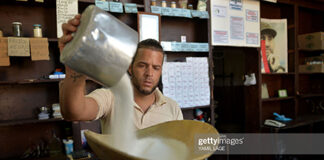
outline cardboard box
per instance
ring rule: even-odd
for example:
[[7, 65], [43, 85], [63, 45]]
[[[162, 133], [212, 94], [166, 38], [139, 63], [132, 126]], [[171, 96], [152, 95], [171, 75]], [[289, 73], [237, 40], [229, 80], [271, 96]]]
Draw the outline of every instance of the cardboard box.
[[300, 35], [298, 36], [299, 48], [299, 49], [308, 50], [324, 50], [324, 32], [314, 32], [316, 33], [312, 33]]
[[313, 64], [311, 65], [300, 65], [299, 68], [299, 72], [302, 73], [324, 73], [324, 64]]

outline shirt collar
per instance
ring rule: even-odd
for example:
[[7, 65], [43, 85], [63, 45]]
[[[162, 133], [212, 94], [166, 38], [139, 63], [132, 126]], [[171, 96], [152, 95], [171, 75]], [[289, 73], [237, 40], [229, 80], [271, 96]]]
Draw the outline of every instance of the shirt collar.
[[[152, 105], [155, 105], [159, 107], [166, 103], [166, 98], [158, 88], [156, 88], [154, 92], [155, 96], [156, 100], [155, 98], [155, 103]], [[137, 105], [135, 101], [133, 102], [135, 107], [139, 109], [140, 109], [140, 106]]]
[[155, 93], [156, 102], [154, 103], [157, 104], [159, 106], [161, 106], [166, 103], [166, 98], [165, 97], [158, 88], [156, 88]]

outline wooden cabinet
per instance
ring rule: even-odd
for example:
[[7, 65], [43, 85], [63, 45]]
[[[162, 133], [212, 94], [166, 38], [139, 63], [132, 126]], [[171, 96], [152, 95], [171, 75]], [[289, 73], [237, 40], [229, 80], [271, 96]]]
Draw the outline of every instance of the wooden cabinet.
[[[13, 158], [18, 158], [29, 148], [36, 147], [42, 143], [47, 143], [52, 135], [52, 131], [55, 131], [56, 135], [61, 138], [65, 138], [70, 135], [72, 129], [76, 149], [80, 149], [81, 145], [81, 141], [80, 130], [96, 126], [94, 130], [98, 129], [98, 123], [92, 124], [75, 122], [71, 123], [60, 119], [38, 120], [37, 117], [39, 107], [52, 105], [59, 102], [59, 92], [58, 88], [59, 80], [49, 80], [44, 77], [54, 72], [55, 68], [60, 68], [64, 69], [64, 65], [59, 62], [59, 57], [58, 40], [56, 37], [56, 0], [44, 0], [44, 3], [39, 3], [32, 0], [24, 2], [5, 0], [0, 2], [0, 28], [3, 32], [4, 37], [8, 37], [12, 35], [12, 22], [17, 21], [22, 22], [23, 33], [23, 37], [33, 37], [33, 24], [42, 24], [43, 37], [47, 37], [49, 41], [50, 61], [31, 61], [30, 57], [10, 57], [11, 66], [7, 67], [0, 67], [0, 159]], [[195, 18], [191, 19], [176, 17], [166, 17], [162, 16], [161, 37], [161, 41], [180, 41], [180, 35], [187, 35], [187, 42], [209, 42], [209, 35], [208, 30], [209, 20]], [[214, 123], [213, 97], [211, 94], [211, 105], [207, 106], [199, 106], [187, 109], [183, 109], [184, 115], [186, 119], [193, 119], [194, 109], [199, 108], [207, 112], [210, 119], [210, 123]], [[189, 56], [196, 57], [213, 57], [211, 52], [198, 53], [192, 52], [176, 52], [166, 52], [167, 56], [171, 59], [184, 58]], [[115, 13], [110, 13], [134, 29], [137, 30], [137, 14]], [[150, 12], [150, 0], [122, 0], [123, 3], [136, 3], [139, 11], [143, 11]], [[96, 0], [79, 0], [78, 4], [80, 14], [89, 5], [94, 4]], [[100, 86], [91, 81], [87, 81], [87, 93]], [[196, 9], [197, 2], [193, 0], [188, 0]], [[209, 69], [212, 65], [212, 61], [209, 60]], [[212, 69], [210, 69], [209, 76], [212, 77]], [[214, 85], [211, 83], [211, 92]]]
[[[323, 2], [315, 1], [310, 2], [301, 0], [293, 2], [285, 0], [279, 0], [278, 3], [261, 2], [261, 18], [278, 19], [287, 19], [288, 39], [288, 73], [261, 73], [258, 70], [259, 76], [257, 76], [258, 83], [257, 90], [253, 91], [247, 87], [247, 92], [257, 92], [253, 94], [257, 98], [248, 98], [245, 104], [247, 109], [246, 112], [246, 129], [253, 132], [262, 131], [268, 132], [270, 128], [263, 125], [264, 119], [274, 119], [273, 112], [283, 114], [287, 117], [293, 118], [293, 122], [287, 123], [287, 127], [274, 130], [285, 132], [289, 129], [312, 125], [323, 120], [324, 112], [320, 109], [314, 110], [311, 103], [316, 103], [315, 106], [319, 103], [324, 100], [323, 91], [323, 87], [324, 83], [323, 74], [304, 74], [299, 72], [299, 65], [305, 61], [305, 57], [315, 55], [319, 55], [322, 51], [314, 52], [306, 52], [299, 49], [297, 36], [301, 34], [315, 32], [323, 30], [324, 17]], [[261, 96], [261, 84], [266, 83], [270, 98], [262, 99]], [[278, 89], [286, 89], [289, 97], [281, 98], [278, 97]], [[251, 128], [250, 124], [256, 124]], [[256, 114], [252, 114], [251, 112], [256, 112]]]
[[[323, 12], [324, 3], [320, 1], [314, 1], [298, 0], [294, 1], [286, 0], [279, 0], [275, 3], [260, 1], [260, 13], [261, 18], [274, 19], [287, 19], [288, 61], [288, 73], [261, 73], [261, 59], [260, 48], [229, 47], [213, 46], [211, 51], [213, 55], [214, 89], [214, 100], [218, 102], [218, 106], [215, 111], [217, 119], [216, 124], [216, 128], [221, 132], [265, 132], [274, 131], [263, 125], [265, 119], [274, 119], [273, 111], [294, 119], [291, 123], [287, 123], [287, 127], [280, 129], [276, 129], [276, 131], [288, 132], [288, 130], [298, 128], [302, 131], [308, 131], [309, 126], [316, 125], [323, 121], [324, 111], [318, 107], [320, 102], [323, 102], [323, 86], [324, 84], [323, 73], [309, 74], [299, 73], [299, 65], [304, 63], [306, 57], [318, 55], [324, 51], [315, 51], [311, 52], [299, 50], [297, 37], [301, 34], [322, 31], [324, 30], [323, 25], [324, 21]], [[256, 85], [244, 86], [244, 76], [255, 72], [256, 81]], [[262, 84], [267, 83], [269, 98], [262, 99]], [[286, 89], [288, 97], [278, 98], [278, 89]]]

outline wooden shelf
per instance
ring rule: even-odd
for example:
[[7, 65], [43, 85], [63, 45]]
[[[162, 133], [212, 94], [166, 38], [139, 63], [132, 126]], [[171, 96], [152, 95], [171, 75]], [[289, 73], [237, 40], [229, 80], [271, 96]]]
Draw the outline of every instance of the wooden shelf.
[[287, 51], [289, 52], [287, 53], [291, 54], [295, 52], [295, 50], [293, 49], [291, 49]]
[[306, 98], [319, 97], [324, 97], [324, 93], [322, 94], [318, 93], [320, 94], [302, 94], [301, 93], [300, 98]]
[[31, 84], [36, 83], [34, 84], [43, 83], [56, 83], [60, 81], [61, 80], [63, 79], [28, 79], [30, 80], [26, 79], [28, 80], [11, 81], [0, 81], [0, 85], [3, 84], [1, 85], [10, 84]]
[[295, 98], [292, 96], [288, 96], [290, 97], [280, 97], [270, 98], [262, 99], [262, 102], [266, 102], [279, 101], [289, 100], [293, 100]]
[[293, 72], [289, 72], [287, 73], [262, 73], [262, 76], [268, 76], [281, 75], [286, 76], [295, 75], [295, 73]]
[[[87, 3], [91, 3], [95, 4], [95, 0], [77, 0], [80, 2]], [[142, 4], [137, 4], [137, 8], [144, 8], [144, 5]]]
[[58, 42], [58, 38], [48, 38], [48, 41], [51, 42]]
[[7, 126], [22, 125], [26, 124], [41, 123], [53, 122], [57, 122], [64, 121], [63, 119], [59, 118], [49, 118], [51, 119], [40, 120], [36, 119], [22, 120], [16, 120], [4, 121], [0, 121], [0, 127]]
[[295, 27], [295, 25], [294, 24], [290, 24], [290, 26], [289, 24], [287, 28], [290, 29], [294, 29]]
[[95, 3], [95, 0], [78, 0], [78, 2], [91, 3]]
[[316, 72], [318, 73], [299, 73], [299, 75], [324, 75], [324, 73], [320, 73]]
[[201, 106], [191, 107], [185, 108], [181, 108], [181, 110], [190, 110], [204, 108], [209, 108], [210, 106], [211, 105], [207, 105], [205, 106]]
[[298, 118], [291, 120], [293, 121], [287, 122], [283, 122], [287, 125], [285, 127], [281, 127], [281, 128], [274, 127], [262, 125], [263, 128], [269, 128], [274, 129], [275, 132], [279, 132], [279, 130], [290, 129], [303, 126], [310, 125], [314, 124], [315, 123], [324, 121], [324, 114], [320, 115], [321, 114], [309, 114], [311, 115], [307, 115], [299, 116]]
[[310, 53], [314, 52], [313, 53], [319, 52], [317, 53], [320, 53], [324, 51], [324, 50], [309, 50], [299, 49], [297, 50], [300, 51], [299, 53], [305, 52]]

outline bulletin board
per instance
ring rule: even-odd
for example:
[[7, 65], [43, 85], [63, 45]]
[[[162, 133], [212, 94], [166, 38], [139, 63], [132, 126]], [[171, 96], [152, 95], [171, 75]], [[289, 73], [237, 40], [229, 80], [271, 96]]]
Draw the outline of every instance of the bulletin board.
[[256, 47], [260, 47], [260, 2], [256, 0], [211, 0], [210, 4], [211, 18], [211, 33], [212, 45], [217, 46], [233, 46]]

